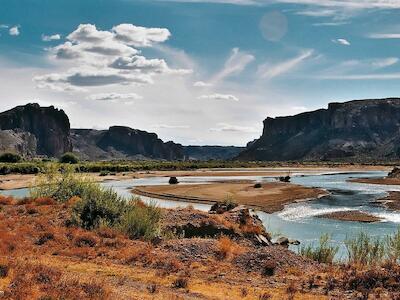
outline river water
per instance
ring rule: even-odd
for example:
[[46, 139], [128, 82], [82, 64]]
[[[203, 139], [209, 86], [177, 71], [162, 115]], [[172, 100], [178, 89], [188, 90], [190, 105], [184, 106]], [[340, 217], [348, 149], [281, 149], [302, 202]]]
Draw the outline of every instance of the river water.
[[[306, 172], [292, 174], [292, 182], [301, 185], [325, 189], [330, 192], [330, 195], [319, 199], [287, 205], [283, 211], [271, 214], [260, 212], [255, 212], [263, 222], [266, 228], [276, 236], [284, 236], [298, 240], [304, 244], [316, 242], [322, 234], [326, 233], [330, 234], [333, 241], [341, 247], [339, 255], [345, 255], [343, 241], [356, 235], [361, 231], [365, 232], [374, 237], [382, 237], [397, 230], [400, 223], [400, 213], [387, 210], [374, 204], [375, 200], [385, 196], [388, 191], [400, 191], [400, 186], [380, 185], [374, 185], [348, 182], [352, 178], [369, 178], [387, 176], [386, 172], [372, 171], [366, 172], [335, 173], [311, 175]], [[137, 186], [148, 185], [157, 185], [168, 184], [168, 177], [151, 177], [147, 178], [103, 182], [103, 186], [112, 188], [122, 195], [128, 197], [132, 196], [131, 189]], [[345, 222], [317, 217], [326, 213], [340, 211], [360, 210], [382, 218], [383, 221], [369, 224], [356, 222]], [[179, 177], [180, 184], [187, 184], [198, 183], [205, 184], [215, 181], [238, 179], [248, 179], [260, 182], [266, 182], [276, 179], [266, 176], [233, 176], [225, 177], [219, 176], [205, 177]], [[152, 201], [161, 207], [168, 208], [184, 207], [190, 205], [197, 209], [208, 211], [210, 205], [194, 203], [193, 204], [175, 201], [154, 199], [141, 196], [144, 201]], [[21, 197], [28, 195], [28, 189], [15, 190], [4, 191], [0, 193]]]

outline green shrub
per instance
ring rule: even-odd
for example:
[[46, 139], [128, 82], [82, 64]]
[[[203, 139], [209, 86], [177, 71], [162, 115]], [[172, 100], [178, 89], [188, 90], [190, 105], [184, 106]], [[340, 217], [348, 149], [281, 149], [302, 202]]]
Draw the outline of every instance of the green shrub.
[[94, 183], [93, 186], [83, 191], [81, 195], [81, 200], [74, 205], [72, 209], [72, 221], [76, 224], [86, 229], [94, 229], [100, 227], [100, 225], [112, 227], [116, 226], [120, 223], [122, 215], [124, 214], [127, 208], [127, 204], [125, 199], [121, 197], [111, 189], [104, 189]]
[[319, 243], [316, 247], [312, 245], [302, 246], [299, 250], [299, 254], [303, 256], [311, 259], [321, 263], [332, 263], [336, 254], [337, 254], [339, 248], [340, 247], [331, 245], [330, 240], [330, 236], [327, 234], [325, 234], [320, 237]]
[[160, 228], [161, 210], [154, 204], [146, 205], [141, 202], [137, 200], [133, 200], [129, 207], [122, 217], [120, 227], [124, 233], [126, 233], [131, 239], [138, 238], [143, 238], [147, 240], [150, 240], [160, 235]]
[[59, 162], [62, 163], [77, 164], [79, 161], [78, 157], [75, 154], [68, 152], [64, 154], [63, 154], [60, 159]]
[[346, 239], [345, 244], [348, 254], [348, 258], [350, 263], [354, 263], [362, 265], [374, 265], [382, 263], [384, 259], [386, 250], [385, 248], [385, 244], [380, 238], [373, 239], [363, 232], [361, 232], [353, 239]]
[[32, 198], [49, 197], [61, 202], [64, 202], [75, 196], [82, 197], [84, 193], [88, 193], [89, 191], [98, 189], [98, 185], [84, 177], [75, 175], [72, 168], [65, 168], [62, 173], [59, 172], [57, 164], [48, 164], [45, 169], [44, 174], [37, 179], [35, 187], [31, 188], [30, 195]]
[[386, 236], [385, 241], [386, 251], [385, 251], [387, 254], [389, 259], [395, 261], [395, 262], [400, 260], [400, 228], [398, 228], [394, 235], [390, 236]]
[[21, 161], [22, 160], [21, 156], [15, 153], [4, 153], [0, 155], [0, 162], [11, 163], [17, 163]]

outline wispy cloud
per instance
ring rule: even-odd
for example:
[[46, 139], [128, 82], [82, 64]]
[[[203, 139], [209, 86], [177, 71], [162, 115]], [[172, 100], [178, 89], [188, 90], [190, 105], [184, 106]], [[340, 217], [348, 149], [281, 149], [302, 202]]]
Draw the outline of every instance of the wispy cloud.
[[162, 124], [156, 124], [152, 126], [153, 128], [162, 129], [188, 129], [191, 127], [188, 125], [178, 125]]
[[326, 75], [318, 76], [319, 79], [328, 80], [395, 80], [400, 79], [400, 73], [382, 73], [378, 74], [360, 74], [340, 75]]
[[258, 129], [254, 127], [234, 125], [226, 123], [218, 123], [216, 127], [210, 128], [210, 131], [219, 132], [239, 132], [254, 133], [258, 132]]
[[307, 59], [311, 57], [314, 52], [313, 50], [308, 50], [304, 51], [299, 55], [295, 57], [277, 64], [273, 65], [269, 63], [265, 63], [259, 66], [258, 69], [257, 74], [260, 78], [267, 79], [271, 79], [286, 73], [292, 70], [298, 66], [302, 63]]
[[142, 99], [143, 97], [135, 93], [119, 94], [121, 93], [101, 93], [97, 94], [93, 94], [87, 97], [88, 100], [101, 101], [116, 101], [123, 100], [136, 99], [134, 100]]
[[197, 98], [201, 100], [207, 99], [210, 100], [222, 100], [235, 101], [239, 101], [239, 100], [236, 96], [228, 94], [222, 94], [214, 93], [216, 94], [206, 95], [202, 95]]
[[366, 37], [373, 39], [400, 39], [400, 33], [374, 33], [369, 35]]
[[248, 64], [252, 62], [255, 58], [254, 56], [246, 52], [240, 51], [239, 48], [233, 48], [230, 55], [224, 65], [223, 69], [219, 72], [212, 78], [211, 82], [217, 82], [222, 80], [228, 77], [239, 74], [245, 69]]
[[332, 42], [335, 43], [347, 46], [350, 46], [351, 44], [347, 39], [341, 38], [337, 38], [339, 39], [332, 39]]

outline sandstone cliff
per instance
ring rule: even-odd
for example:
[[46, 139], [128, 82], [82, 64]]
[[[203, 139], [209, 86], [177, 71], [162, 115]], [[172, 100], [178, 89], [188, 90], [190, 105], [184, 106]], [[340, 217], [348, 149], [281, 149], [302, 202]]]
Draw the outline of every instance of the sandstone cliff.
[[14, 150], [22, 154], [29, 155], [46, 155], [52, 157], [58, 157], [64, 153], [72, 150], [72, 147], [69, 136], [70, 124], [67, 115], [61, 110], [56, 109], [52, 106], [48, 107], [41, 107], [37, 104], [28, 104], [24, 106], [19, 106], [0, 114], [0, 130], [3, 131], [0, 137], [0, 143], [5, 150]]
[[360, 161], [383, 160], [394, 160], [400, 158], [400, 98], [389, 98], [388, 99], [358, 100], [342, 103], [330, 103], [327, 109], [322, 109], [287, 117], [267, 118], [264, 122], [264, 129], [261, 137], [257, 140], [248, 144], [247, 149], [239, 155], [238, 159], [249, 160], [266, 160], [271, 161], [294, 160], [356, 160]]

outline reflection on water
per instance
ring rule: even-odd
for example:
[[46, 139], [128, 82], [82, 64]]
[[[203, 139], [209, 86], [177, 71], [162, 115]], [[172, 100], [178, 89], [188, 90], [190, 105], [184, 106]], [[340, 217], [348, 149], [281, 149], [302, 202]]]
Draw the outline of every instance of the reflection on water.
[[[358, 232], [363, 231], [373, 236], [380, 237], [394, 232], [400, 223], [400, 213], [387, 210], [373, 204], [375, 200], [386, 195], [387, 191], [400, 191], [400, 186], [378, 185], [373, 185], [347, 182], [352, 178], [368, 178], [385, 176], [386, 172], [367, 172], [336, 173], [313, 175], [307, 175], [307, 172], [292, 174], [292, 182], [310, 187], [316, 187], [328, 190], [330, 195], [317, 200], [297, 203], [286, 206], [283, 211], [272, 214], [267, 214], [263, 212], [256, 212], [268, 230], [304, 242], [312, 242], [318, 240], [321, 234], [326, 233], [330, 234], [333, 240], [341, 245], [341, 254], [345, 255], [342, 243], [346, 238], [355, 236]], [[112, 188], [125, 197], [130, 197], [132, 188], [143, 185], [159, 185], [168, 184], [169, 177], [153, 177], [118, 181], [110, 181], [102, 183], [103, 186]], [[382, 218], [383, 222], [369, 224], [354, 222], [346, 222], [321, 218], [316, 216], [339, 211], [360, 210]], [[179, 177], [180, 184], [200, 183], [205, 184], [215, 181], [228, 180], [244, 180], [248, 179], [263, 182], [275, 180], [271, 177], [261, 176], [245, 176], [225, 177], [219, 176], [205, 177]], [[155, 199], [141, 196], [144, 201], [148, 202], [152, 201], [165, 208], [185, 207], [191, 205], [200, 210], [208, 210], [210, 205]], [[0, 193], [21, 197], [26, 196], [28, 192], [27, 188], [18, 190], [4, 191]]]

